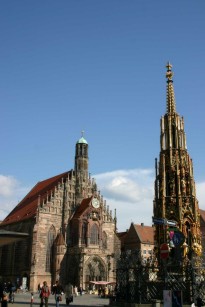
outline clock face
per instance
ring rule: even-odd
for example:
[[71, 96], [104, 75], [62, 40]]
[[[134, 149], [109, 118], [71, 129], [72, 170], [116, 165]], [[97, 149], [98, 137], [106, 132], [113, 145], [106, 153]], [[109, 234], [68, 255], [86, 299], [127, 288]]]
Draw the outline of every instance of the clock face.
[[99, 205], [99, 200], [97, 198], [93, 198], [92, 202], [92, 206], [95, 208], [99, 208], [100, 204]]

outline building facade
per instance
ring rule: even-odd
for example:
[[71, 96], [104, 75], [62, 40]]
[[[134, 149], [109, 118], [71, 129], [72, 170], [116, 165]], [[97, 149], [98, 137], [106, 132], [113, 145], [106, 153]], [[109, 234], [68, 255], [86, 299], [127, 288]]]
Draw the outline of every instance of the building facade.
[[131, 223], [129, 230], [127, 232], [123, 242], [124, 250], [127, 251], [129, 250], [134, 251], [138, 250], [141, 254], [142, 259], [146, 261], [152, 256], [154, 249], [154, 229], [153, 227], [144, 225], [144, 223], [138, 224]]
[[4, 246], [0, 248], [1, 278], [14, 282], [20, 285], [23, 281], [30, 290], [36, 290], [38, 286], [45, 280], [52, 285], [58, 278], [63, 285], [70, 283], [77, 286], [85, 288], [89, 286], [89, 281], [94, 280], [115, 280], [115, 251], [120, 248], [120, 242], [116, 234], [116, 211], [114, 216], [99, 191], [95, 180], [90, 178], [88, 171], [88, 144], [83, 135], [76, 144], [75, 151], [75, 162], [74, 169], [37, 183], [18, 205], [11, 212], [0, 225], [2, 229], [27, 233], [29, 234], [28, 239], [8, 245]]

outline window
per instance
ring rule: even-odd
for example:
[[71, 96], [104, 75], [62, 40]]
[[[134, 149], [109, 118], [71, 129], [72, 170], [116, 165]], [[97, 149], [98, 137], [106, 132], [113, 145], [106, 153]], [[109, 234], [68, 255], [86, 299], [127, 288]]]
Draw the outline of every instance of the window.
[[87, 224], [84, 222], [82, 226], [82, 231], [81, 242], [82, 244], [86, 244], [87, 242], [87, 236], [86, 238], [87, 234]]
[[53, 244], [55, 236], [55, 231], [54, 226], [51, 226], [47, 235], [47, 241], [46, 258], [46, 264], [45, 271], [47, 272], [51, 272], [52, 267], [53, 253]]
[[143, 250], [143, 254], [146, 254], [146, 250]]
[[99, 239], [99, 232], [98, 227], [95, 223], [91, 228], [91, 232], [90, 241], [91, 244], [98, 245]]
[[102, 237], [102, 247], [105, 249], [107, 249], [107, 236], [106, 232], [103, 232]]

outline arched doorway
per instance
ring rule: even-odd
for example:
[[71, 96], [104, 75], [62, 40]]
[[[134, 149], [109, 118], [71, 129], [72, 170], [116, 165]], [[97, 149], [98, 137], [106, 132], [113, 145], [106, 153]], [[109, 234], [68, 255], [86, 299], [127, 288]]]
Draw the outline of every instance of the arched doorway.
[[83, 277], [85, 287], [88, 287], [90, 281], [99, 281], [106, 280], [107, 278], [107, 273], [106, 266], [104, 262], [100, 257], [96, 256], [91, 256], [86, 262], [84, 268], [84, 279]]

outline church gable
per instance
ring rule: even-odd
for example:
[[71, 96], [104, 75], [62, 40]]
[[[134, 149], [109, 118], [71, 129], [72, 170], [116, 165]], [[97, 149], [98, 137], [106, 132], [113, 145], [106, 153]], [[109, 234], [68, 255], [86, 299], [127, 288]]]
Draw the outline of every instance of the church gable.
[[90, 206], [92, 197], [88, 197], [90, 198], [83, 199], [81, 203], [77, 209], [76, 210], [74, 214], [72, 219], [78, 219], [85, 215], [87, 211], [90, 211]]
[[131, 225], [127, 233], [124, 243], [126, 249], [134, 249], [140, 244], [140, 240], [137, 232], [135, 227], [133, 223], [131, 223]]
[[135, 224], [132, 223], [129, 230], [128, 231], [124, 242], [125, 248], [126, 249], [141, 249], [141, 244], [154, 244], [154, 231], [152, 227], [148, 226], [146, 226], [142, 223], [141, 225]]
[[98, 245], [102, 236], [102, 231], [101, 227], [102, 223], [102, 212], [101, 214], [102, 209], [98, 208], [94, 208], [92, 205], [92, 201], [93, 197], [88, 197], [90, 198], [83, 199], [79, 207], [77, 208], [75, 213], [70, 221], [70, 225], [69, 223], [71, 237], [69, 241], [70, 241], [72, 246], [76, 245]]
[[51, 178], [47, 179], [36, 184], [32, 189], [23, 199], [11, 212], [4, 220], [1, 224], [1, 226], [7, 225], [13, 223], [19, 222], [25, 220], [35, 217], [37, 213], [38, 206], [42, 204], [42, 203], [46, 203], [54, 194], [55, 189], [57, 185], [68, 177], [69, 172], [66, 172]]

